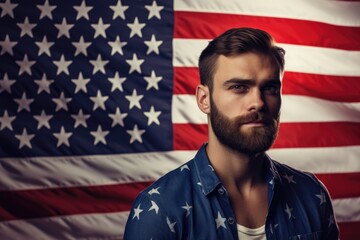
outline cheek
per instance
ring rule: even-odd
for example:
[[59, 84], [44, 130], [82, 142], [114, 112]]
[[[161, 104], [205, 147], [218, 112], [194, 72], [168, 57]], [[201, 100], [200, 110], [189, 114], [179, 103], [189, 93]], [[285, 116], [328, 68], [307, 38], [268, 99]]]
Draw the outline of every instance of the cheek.
[[269, 97], [268, 98], [266, 102], [267, 102], [267, 107], [269, 111], [272, 116], [277, 117], [280, 111], [281, 105], [281, 97], [271, 97], [273, 96]]

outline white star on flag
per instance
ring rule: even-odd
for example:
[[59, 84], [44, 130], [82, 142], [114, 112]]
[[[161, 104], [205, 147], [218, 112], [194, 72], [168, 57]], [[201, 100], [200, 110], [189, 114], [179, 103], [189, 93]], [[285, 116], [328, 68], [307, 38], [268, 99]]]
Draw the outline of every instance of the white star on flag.
[[105, 70], [104, 66], [110, 61], [106, 60], [102, 60], [102, 58], [100, 54], [99, 53], [96, 60], [90, 60], [90, 62], [93, 66], [94, 67], [93, 70], [93, 74], [97, 73], [99, 71], [103, 73], [104, 74], [105, 74]]
[[144, 41], [144, 42], [148, 47], [147, 53], [146, 53], [147, 55], [153, 52], [157, 54], [158, 56], [159, 52], [159, 46], [164, 42], [162, 41], [157, 41], [154, 34], [153, 34], [150, 41]]
[[155, 111], [155, 109], [153, 105], [152, 105], [149, 112], [144, 112], [144, 115], [148, 118], [148, 122], [147, 125], [149, 126], [153, 123], [158, 124], [156, 125], [160, 125], [159, 119], [158, 118], [162, 112], [160, 111]]
[[134, 214], [132, 218], [132, 219], [137, 218], [139, 221], [140, 219], [140, 213], [144, 210], [140, 208], [140, 203], [137, 208], [134, 208]]
[[29, 112], [30, 112], [30, 104], [35, 100], [33, 99], [29, 99], [26, 97], [26, 93], [25, 92], [21, 95], [23, 96], [19, 99], [17, 98], [13, 100], [19, 105], [17, 111], [18, 112], [22, 111], [24, 109]]
[[112, 5], [110, 6], [111, 10], [115, 13], [113, 13], [113, 18], [111, 19], [114, 19], [118, 17], [119, 17], [125, 20], [125, 12], [128, 8], [128, 6], [123, 6], [120, 0], [118, 0], [117, 5]]
[[141, 33], [142, 28], [144, 28], [146, 24], [142, 23], [139, 23], [138, 19], [136, 16], [133, 23], [128, 23], [127, 25], [131, 30], [130, 34], [130, 38], [131, 38], [135, 35], [139, 35], [137, 36], [142, 37], [142, 31]]
[[132, 95], [126, 95], [125, 97], [129, 102], [129, 109], [131, 109], [135, 106], [140, 109], [141, 109], [140, 100], [145, 96], [143, 95], [137, 95], [137, 90], [135, 89], [133, 89]]
[[88, 12], [94, 7], [90, 7], [86, 6], [85, 0], [83, 0], [80, 6], [74, 6], [74, 8], [77, 12], [76, 20], [77, 20], [83, 17], [88, 20], [89, 20], [89, 17]]
[[44, 36], [42, 41], [40, 42], [35, 42], [35, 44], [39, 47], [38, 56], [42, 55], [44, 53], [49, 56], [51, 56], [50, 50], [51, 46], [55, 45], [54, 44], [54, 42], [49, 42], [48, 43], [47, 38], [48, 37]]
[[16, 116], [10, 116], [9, 117], [8, 112], [9, 111], [5, 110], [3, 115], [4, 116], [0, 117], [0, 130], [2, 130], [6, 128], [7, 128], [12, 131], [13, 131], [13, 128], [11, 124], [16, 118]]
[[62, 73], [63, 72], [68, 75], [69, 75], [69, 71], [68, 69], [69, 65], [73, 62], [70, 60], [71, 61], [66, 61], [66, 60], [63, 54], [62, 54], [59, 61], [53, 61], [55, 65], [56, 65], [58, 69], [57, 68], [57, 72], [56, 74], [58, 75]]
[[94, 103], [93, 110], [93, 111], [97, 109], [98, 108], [100, 108], [104, 110], [106, 109], [105, 106], [105, 101], [110, 97], [106, 96], [102, 96], [101, 92], [100, 91], [99, 89], [97, 92], [97, 95], [94, 97], [90, 97], [90, 98], [93, 102]]
[[164, 78], [160, 76], [158, 76], [160, 77], [156, 76], [156, 74], [154, 70], [152, 70], [151, 75], [147, 77], [144, 77], [145, 80], [148, 84], [146, 90], [148, 90], [152, 88], [156, 88], [154, 89], [159, 90], [158, 83]]
[[181, 207], [187, 211], [186, 216], [187, 218], [190, 214], [190, 209], [193, 207], [190, 205], [186, 202], [186, 205]]
[[98, 144], [100, 142], [104, 144], [108, 144], [107, 143], [105, 139], [105, 138], [109, 133], [109, 131], [103, 131], [101, 125], [98, 125], [97, 131], [91, 131], [90, 134], [95, 137], [94, 141], [94, 145]]
[[0, 82], [0, 93], [4, 91], [4, 90], [8, 92], [9, 93], [11, 93], [11, 86], [16, 83], [16, 80], [13, 80], [9, 79], [7, 73], [5, 73], [3, 78]]
[[35, 134], [28, 134], [26, 129], [24, 127], [22, 134], [16, 135], [14, 136], [20, 141], [19, 148], [19, 149], [24, 148], [22, 147], [26, 146], [30, 148], [32, 148], [32, 146], [30, 142], [33, 137], [34, 139]]
[[131, 144], [136, 141], [140, 142], [141, 144], [142, 142], [142, 140], [141, 135], [145, 133], [145, 130], [138, 129], [138, 127], [136, 123], [133, 129], [134, 130], [127, 130], [127, 133], [131, 136], [130, 143]]
[[32, 74], [31, 67], [37, 62], [35, 61], [29, 61], [28, 56], [27, 58], [27, 54], [25, 54], [24, 57], [25, 58], [21, 61], [16, 61], [16, 62], [19, 66], [20, 67], [19, 71], [19, 75], [20, 75], [26, 72], [27, 73], [31, 76]]
[[116, 55], [114, 54], [119, 53], [121, 55], [123, 55], [123, 52], [122, 47], [126, 45], [128, 43], [126, 42], [122, 42], [121, 43], [120, 38], [118, 35], [115, 40], [116, 41], [111, 41], [107, 43], [111, 46], [111, 47], [112, 48], [111, 55]]
[[153, 201], [151, 199], [151, 202], [152, 206], [150, 207], [148, 211], [154, 210], [156, 214], [158, 214], [159, 208], [157, 204]]
[[65, 129], [62, 125], [60, 132], [58, 133], [53, 133], [54, 136], [58, 139], [57, 146], [58, 147], [62, 145], [63, 144], [69, 147], [70, 146], [69, 139], [71, 137], [72, 133], [70, 132], [65, 132]]
[[16, 24], [20, 27], [21, 30], [20, 37], [23, 37], [25, 35], [29, 35], [32, 39], [33, 37], [32, 29], [37, 25], [35, 24], [31, 24], [28, 19], [28, 17], [25, 17], [24, 23], [20, 23]]
[[77, 115], [71, 115], [71, 116], [75, 121], [74, 128], [76, 128], [81, 125], [85, 127], [86, 129], [87, 125], [86, 121], [89, 117], [90, 119], [90, 114], [86, 114], [85, 116], [82, 109], [80, 109]]
[[86, 78], [86, 79], [84, 78], [82, 72], [80, 72], [77, 79], [72, 79], [71, 81], [76, 85], [75, 92], [76, 93], [82, 90], [85, 93], [87, 93], [87, 90], [86, 85], [90, 82], [90, 78]]
[[125, 82], [126, 78], [124, 77], [122, 78], [120, 77], [118, 72], [116, 72], [113, 78], [109, 78], [108, 80], [110, 81], [112, 85], [111, 92], [115, 91], [117, 89], [122, 92], [123, 90], [122, 84]]
[[40, 115], [34, 115], [34, 117], [38, 122], [37, 130], [38, 128], [38, 130], [43, 127], [45, 127], [49, 129], [50, 129], [50, 125], [49, 123], [50, 119], [54, 116], [52, 115], [46, 115], [45, 111], [43, 109]]
[[120, 111], [120, 108], [118, 107], [117, 106], [116, 111], [114, 114], [109, 114], [109, 117], [113, 120], [112, 125], [112, 127], [116, 126], [118, 124], [123, 127], [124, 127], [124, 121], [123, 123], [124, 118], [129, 114], [125, 113], [121, 113]]
[[8, 53], [12, 56], [13, 56], [13, 49], [12, 49], [17, 43], [16, 41], [12, 42], [9, 37], [9, 35], [6, 35], [4, 41], [0, 41], [1, 50], [0, 55], [1, 55], [7, 52]]
[[155, 18], [161, 19], [160, 12], [164, 7], [162, 6], [158, 6], [155, 0], [154, 0], [152, 4], [153, 5], [146, 5], [145, 8], [149, 11], [148, 18], [149, 19], [153, 18], [151, 17], [157, 17]]
[[17, 4], [12, 4], [10, 0], [6, 0], [6, 2], [4, 3], [0, 3], [0, 7], [2, 10], [0, 18], [1, 17], [5, 17], [3, 16], [8, 15], [13, 18], [14, 18], [14, 14], [13, 12], [14, 8], [15, 8], [19, 5]]
[[34, 80], [34, 82], [38, 85], [38, 89], [37, 94], [39, 94], [44, 91], [45, 92], [49, 93], [50, 95], [50, 85], [55, 81], [53, 80], [48, 80], [45, 73], [44, 72], [41, 80]]
[[129, 71], [129, 75], [130, 74], [135, 71], [141, 74], [141, 67], [140, 69], [141, 64], [145, 61], [142, 59], [138, 59], [136, 54], [134, 52], [133, 57], [134, 58], [130, 60], [126, 60], [126, 61], [130, 66], [131, 67]]
[[69, 34], [70, 29], [75, 25], [73, 24], [67, 24], [66, 18], [63, 18], [62, 23], [60, 24], [55, 24], [55, 26], [58, 30], [59, 31], [57, 37], [58, 38], [62, 37], [63, 36], [67, 36], [65, 37], [70, 38], [70, 32]]
[[58, 98], [53, 98], [52, 101], [56, 103], [57, 107], [56, 105], [56, 109], [55, 111], [57, 112], [62, 109], [65, 109], [63, 110], [68, 111], [68, 108], [67, 103], [68, 103], [73, 99], [69, 98], [66, 98], [63, 91], [62, 93], [61, 91], [60, 97]]
[[110, 24], [104, 24], [102, 18], [99, 18], [98, 23], [96, 24], [91, 24], [92, 27], [95, 31], [94, 38], [96, 38], [101, 35], [102, 36], [105, 38], [106, 38], [106, 29], [110, 27]]
[[170, 219], [168, 217], [166, 218], [167, 224], [171, 232], [175, 233], [175, 228], [176, 222], [171, 223]]
[[79, 42], [74, 42], [72, 43], [75, 47], [76, 48], [75, 55], [76, 56], [82, 53], [83, 55], [87, 56], [87, 49], [91, 44], [91, 42], [86, 42], [85, 43], [84, 38], [82, 35], [79, 40]]
[[227, 228], [225, 224], [226, 218], [223, 218], [218, 210], [218, 215], [216, 219], [215, 220], [217, 228], [217, 229], [221, 227], [225, 228], [225, 229]]
[[45, 17], [47, 17], [52, 20], [53, 19], [52, 16], [52, 11], [57, 7], [55, 6], [51, 6], [48, 1], [49, 0], [45, 0], [44, 5], [37, 5], [37, 8], [40, 9], [41, 13], [39, 19], [41, 19]]

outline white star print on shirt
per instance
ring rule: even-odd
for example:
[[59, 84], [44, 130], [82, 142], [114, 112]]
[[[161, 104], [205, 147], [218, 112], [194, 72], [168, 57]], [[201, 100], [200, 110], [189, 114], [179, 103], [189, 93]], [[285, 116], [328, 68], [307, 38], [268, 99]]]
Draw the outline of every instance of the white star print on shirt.
[[17, 98], [13, 100], [19, 105], [18, 108], [17, 112], [19, 112], [23, 110], [23, 109], [29, 112], [30, 112], [30, 104], [35, 100], [33, 99], [29, 99], [26, 97], [26, 93], [25, 92], [21, 95], [23, 96], [19, 99]]
[[38, 89], [37, 94], [39, 94], [44, 91], [45, 92], [49, 93], [50, 95], [50, 85], [55, 81], [53, 80], [48, 80], [45, 73], [44, 73], [41, 80], [34, 80], [34, 82], [38, 85]]
[[59, 98], [53, 98], [52, 101], [56, 103], [57, 107], [56, 105], [56, 109], [55, 111], [57, 112], [62, 109], [65, 109], [63, 110], [68, 111], [68, 108], [67, 103], [68, 103], [73, 99], [71, 98], [66, 98], [64, 94], [64, 92], [60, 92], [62, 93], [60, 94]]
[[221, 227], [225, 228], [225, 229], [227, 228], [225, 224], [226, 218], [223, 218], [218, 210], [218, 215], [216, 219], [215, 220], [217, 229]]
[[160, 187], [156, 187], [158, 188], [152, 188], [148, 193], [149, 195], [156, 194], [160, 195], [160, 192], [158, 191]]
[[49, 0], [45, 0], [44, 5], [37, 5], [37, 8], [40, 9], [41, 13], [39, 19], [41, 19], [45, 17], [47, 17], [52, 20], [53, 19], [52, 15], [52, 11], [57, 7], [55, 6], [51, 6], [48, 1]]
[[320, 199], [320, 205], [323, 205], [321, 204], [326, 203], [326, 197], [324, 192], [322, 191], [321, 190], [319, 195], [318, 193], [316, 196], [317, 197]]
[[141, 33], [142, 28], [144, 28], [146, 24], [142, 23], [139, 23], [138, 19], [136, 16], [133, 23], [128, 23], [127, 25], [131, 30], [130, 34], [130, 38], [131, 38], [135, 35], [138, 35], [136, 36], [142, 37], [142, 31]]
[[21, 30], [20, 37], [23, 37], [24, 35], [28, 35], [33, 38], [33, 36], [32, 29], [37, 25], [35, 24], [31, 24], [28, 19], [28, 17], [25, 17], [24, 23], [20, 23], [16, 24], [20, 27]]
[[186, 202], [186, 205], [181, 207], [187, 211], [186, 216], [187, 218], [190, 214], [190, 209], [193, 207], [190, 205]]
[[94, 7], [90, 7], [86, 6], [85, 0], [83, 0], [80, 6], [74, 6], [74, 8], [77, 12], [76, 20], [77, 20], [83, 17], [84, 18], [88, 20], [89, 20], [89, 17], [88, 12]]
[[13, 55], [13, 48], [17, 43], [16, 41], [12, 42], [9, 37], [9, 35], [6, 35], [4, 41], [0, 41], [1, 50], [0, 55], [4, 54], [5, 53], [9, 53], [12, 57]]
[[93, 131], [89, 133], [93, 136], [94, 136], [95, 140], [94, 138], [94, 145], [98, 144], [100, 142], [104, 144], [108, 144], [107, 143], [105, 139], [105, 138], [109, 133], [109, 131], [103, 131], [101, 125], [98, 125], [97, 131]]
[[123, 52], [122, 47], [126, 45], [128, 43], [126, 42], [122, 42], [121, 43], [120, 38], [118, 35], [115, 40], [116, 41], [112, 41], [108, 42], [108, 43], [112, 49], [111, 54], [112, 55], [116, 55], [114, 54], [119, 53], [121, 55], [123, 55]]
[[132, 219], [137, 218], [139, 221], [140, 219], [140, 213], [144, 210], [140, 208], [140, 204], [141, 205], [140, 203], [137, 208], [134, 209], [134, 214], [132, 218]]
[[159, 208], [157, 204], [153, 201], [151, 199], [151, 202], [152, 206], [150, 207], [148, 211], [154, 210], [156, 214], [158, 214]]
[[148, 18], [149, 19], [153, 18], [151, 17], [157, 17], [155, 18], [161, 19], [160, 12], [164, 7], [162, 6], [158, 6], [156, 2], [157, 1], [153, 1], [152, 5], [146, 5], [145, 8], [149, 11]]
[[127, 133], [131, 136], [130, 143], [131, 144], [136, 141], [140, 142], [141, 144], [142, 142], [142, 140], [141, 135], [145, 133], [145, 130], [140, 129], [139, 130], [137, 125], [136, 123], [133, 129], [134, 130], [127, 130]]
[[187, 166], [189, 165], [184, 164], [186, 165], [181, 166], [180, 171], [184, 171], [182, 170], [186, 169], [190, 171], [189, 167]]
[[0, 18], [1, 17], [5, 17], [3, 16], [8, 15], [13, 18], [14, 18], [14, 14], [13, 12], [14, 8], [15, 8], [19, 5], [17, 4], [12, 4], [10, 0], [6, 0], [5, 3], [0, 3], [0, 8], [2, 9], [1, 14]]
[[293, 178], [295, 177], [292, 175], [287, 175], [287, 174], [283, 176], [288, 182], [289, 183], [296, 183], [296, 182]]
[[286, 207], [284, 211], [288, 214], [288, 219], [294, 218], [294, 216], [292, 214], [293, 209], [288, 206], [288, 204], [286, 204]]
[[20, 141], [19, 148], [19, 149], [24, 148], [22, 147], [26, 146], [30, 148], [32, 148], [32, 146], [30, 142], [33, 137], [34, 139], [35, 134], [28, 134], [26, 129], [24, 127], [22, 134], [16, 135], [14, 136]]
[[38, 130], [43, 127], [45, 127], [49, 129], [50, 129], [50, 125], [49, 123], [50, 119], [54, 116], [52, 115], [46, 115], [45, 111], [43, 109], [40, 115], [34, 115], [34, 117], [38, 122], [37, 130], [38, 128]]
[[171, 223], [170, 219], [167, 217], [166, 219], [168, 227], [169, 227], [171, 232], [175, 233], [175, 228], [174, 227], [176, 224], [176, 222]]
[[96, 60], [90, 60], [90, 62], [93, 66], [94, 67], [93, 70], [93, 74], [97, 73], [99, 71], [103, 73], [104, 74], [105, 74], [105, 70], [104, 66], [110, 61], [106, 60], [102, 60], [102, 58], [100, 54], [99, 53]]
[[111, 10], [115, 13], [113, 13], [113, 18], [111, 19], [114, 19], [118, 17], [119, 17], [125, 20], [125, 12], [128, 8], [128, 6], [122, 5], [121, 1], [119, 0], [118, 1], [116, 5], [112, 5], [110, 6]]
[[11, 93], [11, 86], [16, 83], [16, 80], [13, 80], [9, 79], [7, 73], [5, 73], [3, 78], [4, 79], [0, 80], [0, 93], [4, 91], [4, 90], [10, 93]]
[[86, 79], [84, 78], [82, 72], [80, 72], [77, 79], [73, 79], [71, 80], [76, 86], [75, 93], [79, 92], [80, 91], [84, 91], [82, 92], [87, 93], [87, 90], [86, 85], [90, 82], [90, 78], [86, 78]]
[[135, 71], [141, 74], [141, 67], [140, 69], [141, 64], [145, 61], [142, 59], [138, 59], [136, 54], [134, 53], [133, 55], [133, 59], [129, 60], [126, 60], [126, 61], [130, 66], [129, 74], [130, 74]]
[[0, 117], [0, 130], [4, 130], [2, 129], [9, 128], [7, 129], [13, 130], [13, 128], [11, 124], [16, 118], [16, 116], [10, 116], [9, 117], [8, 112], [9, 111], [5, 110], [3, 115], [4, 116]]
[[65, 145], [69, 147], [70, 146], [69, 139], [71, 137], [72, 133], [70, 132], [65, 132], [65, 129], [62, 125], [60, 132], [58, 133], [53, 133], [54, 136], [58, 139], [57, 146], [58, 147], [64, 144]]

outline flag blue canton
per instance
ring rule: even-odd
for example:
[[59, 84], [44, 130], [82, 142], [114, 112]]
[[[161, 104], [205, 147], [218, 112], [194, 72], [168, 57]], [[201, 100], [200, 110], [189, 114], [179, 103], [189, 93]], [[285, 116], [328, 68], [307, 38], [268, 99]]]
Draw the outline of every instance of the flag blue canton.
[[139, 1], [130, 0], [108, 1], [106, 5], [101, 1], [15, 1], [5, 0], [3, 5], [0, 20], [0, 47], [0, 157], [27, 156], [52, 156], [127, 153], [172, 150], [171, 102], [173, 81], [172, 62], [173, 9], [172, 1]]

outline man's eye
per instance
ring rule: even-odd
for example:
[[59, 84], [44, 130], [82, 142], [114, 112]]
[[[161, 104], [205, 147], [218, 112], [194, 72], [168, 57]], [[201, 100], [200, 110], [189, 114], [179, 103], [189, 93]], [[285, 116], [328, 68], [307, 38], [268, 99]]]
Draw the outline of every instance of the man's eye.
[[233, 85], [229, 88], [231, 89], [239, 92], [246, 92], [248, 90], [248, 86], [244, 85]]
[[263, 90], [265, 94], [276, 95], [278, 95], [280, 92], [280, 87], [278, 86], [267, 86], [269, 87], [265, 87]]

